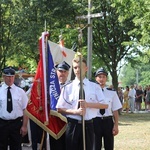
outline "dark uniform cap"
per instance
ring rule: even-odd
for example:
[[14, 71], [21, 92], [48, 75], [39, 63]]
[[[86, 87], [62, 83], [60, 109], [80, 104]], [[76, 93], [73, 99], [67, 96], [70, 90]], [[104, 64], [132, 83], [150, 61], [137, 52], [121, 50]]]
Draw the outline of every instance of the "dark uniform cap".
[[94, 74], [96, 78], [99, 74], [103, 74], [107, 76], [109, 74], [106, 72], [107, 71], [103, 69], [105, 68], [99, 68]]
[[3, 74], [6, 76], [14, 76], [15, 74], [15, 70], [10, 66], [3, 69]]
[[70, 67], [70, 65], [64, 61], [63, 62], [55, 66], [57, 70], [64, 70], [68, 71]]

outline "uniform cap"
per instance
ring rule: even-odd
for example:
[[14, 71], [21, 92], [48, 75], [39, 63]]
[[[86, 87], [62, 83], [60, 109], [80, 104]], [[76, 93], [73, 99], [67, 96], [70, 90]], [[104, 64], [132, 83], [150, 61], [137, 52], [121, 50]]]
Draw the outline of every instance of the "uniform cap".
[[58, 64], [55, 66], [57, 70], [64, 70], [68, 71], [70, 69], [70, 65], [64, 61], [62, 63]]
[[10, 65], [9, 67], [5, 67], [3, 70], [3, 74], [6, 76], [14, 76], [15, 75], [15, 71]]
[[107, 76], [108, 74], [104, 68], [99, 68], [94, 74], [95, 78], [96, 77], [100, 74], [103, 74]]

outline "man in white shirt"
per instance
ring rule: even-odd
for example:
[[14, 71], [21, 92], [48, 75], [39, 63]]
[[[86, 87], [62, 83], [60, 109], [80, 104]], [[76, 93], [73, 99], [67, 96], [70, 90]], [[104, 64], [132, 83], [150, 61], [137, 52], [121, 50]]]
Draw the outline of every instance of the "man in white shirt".
[[55, 66], [56, 68], [58, 78], [60, 86], [61, 89], [62, 87], [67, 81], [67, 80], [69, 73], [70, 65], [64, 61], [63, 62]]
[[119, 133], [118, 124], [119, 117], [118, 112], [119, 109], [122, 108], [122, 105], [120, 101], [116, 91], [111, 88], [107, 88], [106, 85], [108, 74], [104, 68], [99, 68], [95, 73], [95, 79], [96, 81], [102, 89], [105, 99], [108, 104], [109, 105], [107, 109], [100, 109], [97, 114], [97, 117], [95, 118], [94, 119], [95, 140], [95, 150], [100, 150], [102, 147], [102, 141], [104, 141], [104, 149], [107, 150], [113, 150], [114, 148], [114, 136], [118, 134]]
[[[104, 103], [104, 99], [105, 99], [101, 89], [98, 84], [95, 83], [88, 80], [85, 76], [86, 73], [88, 68], [87, 67], [86, 60], [82, 58], [81, 65], [80, 64], [79, 58], [74, 58], [73, 61], [73, 70], [76, 77], [73, 81], [67, 84], [62, 88], [61, 92], [60, 97], [56, 106], [57, 110], [61, 113], [66, 115], [68, 122], [66, 132], [66, 150], [82, 150], [83, 148], [83, 143], [82, 122], [82, 116], [84, 116], [85, 124], [85, 132], [86, 150], [91, 150], [93, 149], [94, 141], [94, 135], [93, 120], [96, 116], [98, 109], [102, 108], [106, 108], [109, 106], [101, 103]], [[82, 68], [83, 89], [85, 94], [84, 99], [80, 99], [80, 78], [81, 80], [80, 74], [80, 72]]]
[[[60, 88], [60, 89], [66, 84], [69, 73], [70, 65], [64, 61], [62, 62], [59, 64], [58, 64], [55, 66], [59, 82]], [[66, 150], [65, 139], [65, 132], [60, 138], [56, 140], [57, 139], [54, 139], [51, 135], [50, 138], [50, 149], [53, 150]]]
[[24, 113], [24, 109], [25, 111], [28, 102], [28, 98], [24, 90], [14, 84], [15, 74], [15, 70], [11, 67], [7, 67], [3, 69], [3, 78], [5, 83], [0, 87], [0, 150], [6, 150], [9, 144], [10, 148], [10, 150], [19, 150], [21, 147], [21, 142], [22, 136], [26, 135], [27, 133], [27, 128], [28, 118]]
[[131, 84], [130, 89], [128, 94], [130, 107], [131, 113], [133, 113], [135, 109], [135, 101], [136, 89], [135, 91], [133, 84], [132, 86]]

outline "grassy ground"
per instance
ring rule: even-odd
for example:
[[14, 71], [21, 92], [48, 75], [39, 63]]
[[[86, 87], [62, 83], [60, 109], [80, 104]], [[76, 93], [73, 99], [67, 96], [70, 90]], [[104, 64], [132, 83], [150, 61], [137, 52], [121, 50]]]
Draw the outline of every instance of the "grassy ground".
[[124, 113], [120, 116], [119, 121], [119, 133], [116, 137], [115, 135], [115, 150], [150, 150], [150, 113], [145, 113], [127, 114]]
[[[115, 149], [113, 150], [150, 150], [150, 113], [145, 113], [127, 114], [124, 113], [120, 116], [119, 121], [119, 133], [116, 137], [115, 135]], [[29, 147], [23, 147], [22, 150], [30, 150], [33, 148]]]

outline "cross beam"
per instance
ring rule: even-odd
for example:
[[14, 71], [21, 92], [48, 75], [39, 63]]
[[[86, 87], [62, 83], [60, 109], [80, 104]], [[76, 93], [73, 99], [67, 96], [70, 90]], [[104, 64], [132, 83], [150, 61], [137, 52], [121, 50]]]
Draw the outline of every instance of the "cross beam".
[[88, 47], [87, 62], [88, 69], [87, 76], [90, 80], [91, 77], [92, 71], [92, 43], [93, 39], [92, 32], [92, 18], [96, 18], [101, 17], [105, 14], [103, 13], [99, 13], [93, 14], [92, 15], [90, 11], [92, 7], [92, 3], [91, 0], [88, 0], [88, 15], [77, 16], [76, 19], [88, 19], [88, 41], [87, 39], [88, 43], [87, 42]]
[[101, 17], [105, 14], [103, 13], [97, 13], [93, 14], [87, 15], [77, 16], [76, 19], [80, 20], [78, 19], [83, 19], [94, 18]]

